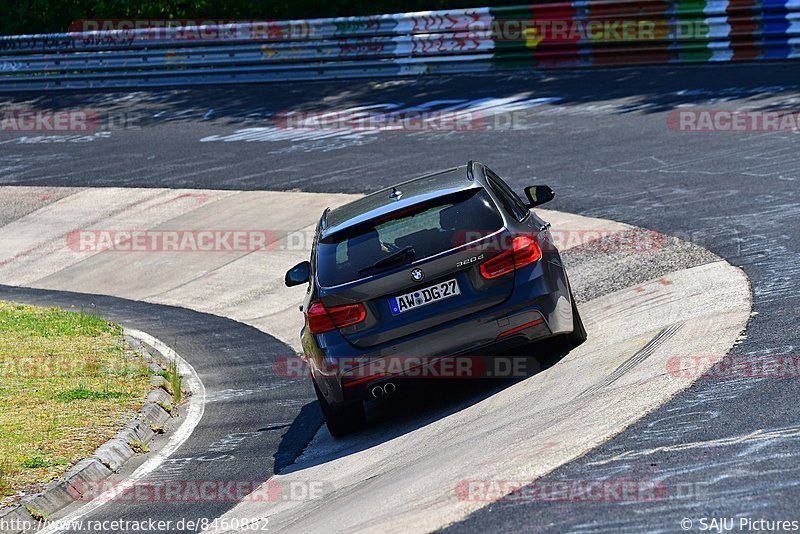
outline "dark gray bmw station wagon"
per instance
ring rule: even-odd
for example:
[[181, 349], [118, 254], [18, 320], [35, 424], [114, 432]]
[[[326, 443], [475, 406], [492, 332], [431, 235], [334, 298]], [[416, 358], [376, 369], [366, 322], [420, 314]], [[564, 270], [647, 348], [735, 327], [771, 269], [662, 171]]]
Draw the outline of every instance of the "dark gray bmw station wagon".
[[364, 401], [395, 392], [404, 380], [425, 376], [448, 376], [441, 370], [464, 371], [475, 355], [483, 358], [512, 349], [526, 350], [532, 343], [558, 336], [571, 348], [587, 339], [559, 253], [553, 245], [548, 224], [530, 210], [555, 196], [548, 186], [532, 186], [525, 189], [525, 202], [501, 179], [483, 164], [471, 162], [464, 166], [420, 177], [368, 195], [342, 207], [324, 212], [318, 224], [310, 259], [292, 268], [286, 275], [287, 286], [309, 284], [303, 308], [306, 321], [300, 337], [329, 432], [336, 437], [351, 433], [365, 424]]

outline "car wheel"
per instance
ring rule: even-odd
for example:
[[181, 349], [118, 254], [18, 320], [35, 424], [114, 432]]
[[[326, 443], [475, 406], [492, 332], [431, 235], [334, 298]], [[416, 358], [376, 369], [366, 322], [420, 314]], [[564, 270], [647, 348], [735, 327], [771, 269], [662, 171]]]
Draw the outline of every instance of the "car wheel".
[[574, 296], [570, 287], [569, 292], [571, 301], [573, 324], [573, 330], [571, 333], [564, 335], [564, 346], [569, 350], [576, 348], [587, 340], [587, 334], [578, 310]]
[[313, 378], [314, 387], [322, 412], [327, 427], [330, 433], [334, 437], [342, 437], [352, 433], [364, 427], [366, 423], [366, 419], [364, 405], [363, 401], [356, 402], [342, 406], [337, 407], [331, 406], [322, 394]]

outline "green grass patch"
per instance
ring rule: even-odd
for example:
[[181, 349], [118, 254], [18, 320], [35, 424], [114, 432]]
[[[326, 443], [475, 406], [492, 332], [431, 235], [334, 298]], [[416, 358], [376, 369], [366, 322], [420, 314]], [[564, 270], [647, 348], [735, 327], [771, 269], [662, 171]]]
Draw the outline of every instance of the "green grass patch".
[[0, 495], [9, 495], [13, 491], [11, 477], [11, 470], [8, 459], [0, 457]]
[[48, 338], [70, 336], [85, 336], [96, 337], [111, 333], [121, 333], [121, 328], [93, 315], [88, 314], [83, 311], [75, 312], [67, 311], [56, 308], [38, 308], [12, 303], [4, 303], [0, 308], [0, 331], [7, 331], [32, 336]]
[[182, 387], [181, 378], [178, 369], [178, 365], [176, 361], [171, 361], [167, 370], [159, 373], [169, 384], [172, 392], [174, 403], [177, 405], [182, 402]]
[[128, 444], [134, 452], [140, 454], [147, 453], [151, 450], [148, 445], [142, 442], [138, 441], [129, 441]]
[[131, 396], [130, 392], [116, 391], [93, 391], [81, 386], [76, 388], [61, 392], [56, 395], [56, 399], [62, 402], [68, 402], [78, 400], [101, 400], [126, 398]]
[[48, 515], [46, 513], [39, 509], [29, 505], [25, 505], [25, 507], [31, 516], [36, 520], [42, 522], [46, 521], [48, 519]]
[[150, 388], [150, 373], [143, 361], [123, 343], [121, 327], [86, 313], [32, 307], [0, 301], [0, 407], [0, 505], [13, 503], [17, 493], [35, 491], [60, 476], [78, 461], [89, 456], [97, 447], [115, 435], [140, 409]]
[[24, 459], [22, 462], [22, 467], [29, 469], [33, 469], [47, 467], [51, 467], [51, 463], [38, 456], [34, 456]]

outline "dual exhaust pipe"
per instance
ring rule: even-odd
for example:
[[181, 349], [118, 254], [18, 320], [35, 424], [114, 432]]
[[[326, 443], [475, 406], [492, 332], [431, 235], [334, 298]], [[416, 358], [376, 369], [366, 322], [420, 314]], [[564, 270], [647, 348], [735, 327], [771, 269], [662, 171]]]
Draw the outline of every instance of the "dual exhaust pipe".
[[384, 395], [391, 395], [396, 391], [396, 387], [394, 383], [390, 382], [382, 385], [377, 385], [372, 388], [371, 391], [373, 398], [378, 398]]

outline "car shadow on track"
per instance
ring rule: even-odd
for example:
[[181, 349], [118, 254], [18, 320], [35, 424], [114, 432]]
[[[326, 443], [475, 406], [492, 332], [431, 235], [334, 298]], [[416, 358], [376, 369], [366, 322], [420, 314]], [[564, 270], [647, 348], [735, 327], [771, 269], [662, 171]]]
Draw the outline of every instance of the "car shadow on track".
[[[421, 381], [409, 387], [398, 386], [397, 392], [390, 396], [385, 396], [367, 403], [368, 426], [362, 430], [344, 438], [334, 439], [323, 425], [300, 456], [290, 455], [281, 456], [281, 451], [297, 451], [297, 436], [308, 435], [309, 424], [313, 421], [323, 422], [318, 402], [307, 403], [286, 434], [275, 457], [275, 473], [288, 474], [332, 461], [376, 446], [414, 431], [484, 401], [503, 390], [532, 376], [546, 371], [560, 361], [569, 352], [556, 341], [549, 340], [536, 345], [535, 350], [538, 356], [529, 357], [528, 375], [517, 378], [502, 378], [431, 380]], [[520, 351], [509, 353], [497, 353], [496, 357], [520, 356]]]

